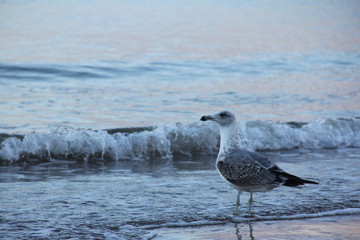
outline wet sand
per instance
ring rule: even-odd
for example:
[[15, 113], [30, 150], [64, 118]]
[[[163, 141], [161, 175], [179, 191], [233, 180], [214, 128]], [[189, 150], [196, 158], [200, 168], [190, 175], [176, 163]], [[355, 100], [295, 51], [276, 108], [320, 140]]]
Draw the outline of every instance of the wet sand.
[[293, 239], [307, 239], [346, 240], [355, 240], [360, 239], [360, 215], [349, 215], [347, 216], [334, 216], [318, 218], [291, 220], [254, 222], [220, 225], [195, 227], [173, 228], [165, 228], [154, 230], [158, 234], [154, 239], [161, 240], [176, 240], [185, 239], [189, 240], [202, 239], [213, 240], [238, 239], [244, 240], [265, 239], [275, 239], [277, 240], [282, 239], [286, 240]]

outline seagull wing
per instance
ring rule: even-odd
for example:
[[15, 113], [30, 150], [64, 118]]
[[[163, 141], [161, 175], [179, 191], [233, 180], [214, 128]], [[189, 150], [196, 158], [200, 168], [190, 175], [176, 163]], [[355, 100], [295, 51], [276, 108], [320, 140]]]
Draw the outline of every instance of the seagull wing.
[[223, 154], [219, 156], [217, 163], [217, 167], [225, 179], [234, 184], [240, 186], [260, 185], [275, 184], [279, 184], [285, 180], [278, 174], [271, 170], [276, 169], [279, 171], [283, 171], [279, 167], [270, 160], [263, 155], [248, 151], [244, 149], [240, 149]]
[[282, 183], [284, 185], [294, 187], [302, 185], [306, 183], [311, 184], [319, 184], [316, 182], [300, 178], [286, 172], [266, 157], [260, 154], [242, 149], [240, 150], [236, 150], [219, 156], [217, 163], [217, 167], [225, 179], [234, 184], [239, 186], [260, 185], [277, 185]]

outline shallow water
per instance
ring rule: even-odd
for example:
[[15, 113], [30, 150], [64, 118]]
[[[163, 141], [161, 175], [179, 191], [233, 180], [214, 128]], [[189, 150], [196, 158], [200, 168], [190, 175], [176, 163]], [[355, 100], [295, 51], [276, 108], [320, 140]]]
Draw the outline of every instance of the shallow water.
[[[69, 238], [92, 239], [143, 239], [155, 237], [158, 228], [169, 227], [237, 223], [241, 224], [245, 221], [278, 221], [286, 219], [344, 215], [360, 212], [359, 194], [360, 120], [359, 100], [360, 86], [360, 5], [358, 1], [228, 1], [126, 1], [32, 1], [0, 1], [0, 206], [0, 236], [6, 239], [60, 239]], [[259, 150], [278, 161], [280, 166], [291, 173], [314, 180], [321, 184], [295, 188], [280, 187], [268, 193], [255, 195], [254, 216], [234, 218], [232, 214], [236, 193], [221, 180], [214, 168], [219, 138], [217, 125], [198, 122], [202, 115], [211, 114], [224, 109], [231, 110], [237, 115], [239, 127], [245, 132], [243, 144], [250, 149]], [[243, 194], [241, 211], [246, 211], [247, 194]]]
[[[342, 150], [293, 150], [264, 153], [277, 161], [280, 166], [291, 173], [310, 179], [318, 181], [320, 185], [309, 185], [299, 188], [279, 187], [268, 193], [258, 193], [254, 195], [253, 217], [242, 217], [236, 218], [232, 216], [236, 195], [236, 191], [223, 182], [214, 168], [214, 156], [194, 159], [190, 161], [185, 158], [169, 162], [151, 161], [104, 162], [99, 165], [56, 160], [41, 164], [8, 167], [1, 167], [1, 231], [4, 238], [24, 239], [29, 237], [39, 239], [80, 238], [84, 239], [95, 238], [121, 239], [150, 237], [156, 234], [156, 228], [174, 226], [192, 226], [242, 222], [251, 220], [264, 221], [356, 213], [360, 213], [359, 164], [360, 151], [356, 149], [344, 149]], [[243, 193], [241, 212], [246, 215], [248, 194]]]
[[185, 239], [192, 240], [200, 239], [217, 240], [239, 239], [244, 240], [264, 239], [275, 240], [302, 239], [315, 239], [319, 240], [336, 239], [340, 239], [357, 240], [360, 233], [358, 226], [360, 218], [357, 214], [350, 216], [332, 216], [309, 219], [310, 218], [284, 221], [261, 221], [255, 222], [251, 221], [242, 223], [231, 223], [224, 225], [218, 225], [182, 228], [164, 228], [157, 231], [156, 239], [173, 240]]

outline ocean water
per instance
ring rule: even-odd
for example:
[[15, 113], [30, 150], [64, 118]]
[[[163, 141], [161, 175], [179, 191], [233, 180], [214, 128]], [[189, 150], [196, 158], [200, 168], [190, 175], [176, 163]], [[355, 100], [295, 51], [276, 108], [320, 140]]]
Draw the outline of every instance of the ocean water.
[[[163, 227], [179, 227], [289, 219], [356, 214], [360, 213], [359, 163], [360, 155], [360, 5], [357, 1], [195, 1], [81, 1], [17, 1], [0, 1], [0, 239], [156, 239], [156, 230]], [[218, 175], [214, 165], [219, 143], [219, 132], [216, 124], [200, 122], [199, 117], [226, 109], [235, 113], [249, 149], [263, 153], [276, 161], [285, 171], [317, 181], [321, 184], [294, 188], [281, 187], [267, 193], [255, 194], [254, 216], [232, 217], [236, 191], [227, 186]], [[243, 194], [241, 211], [245, 214], [248, 195]]]

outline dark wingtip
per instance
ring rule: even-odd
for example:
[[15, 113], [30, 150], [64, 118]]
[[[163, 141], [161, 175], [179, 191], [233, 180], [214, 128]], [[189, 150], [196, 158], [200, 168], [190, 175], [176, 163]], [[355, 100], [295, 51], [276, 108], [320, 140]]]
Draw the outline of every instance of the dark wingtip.
[[307, 180], [294, 176], [289, 174], [288, 177], [288, 178], [283, 184], [286, 186], [290, 186], [295, 187], [300, 186], [306, 184], [318, 184], [318, 182]]
[[307, 184], [320, 184], [317, 182], [308, 180], [304, 180], [304, 183]]
[[317, 182], [309, 180], [303, 179], [294, 175], [288, 173], [281, 170], [277, 168], [273, 168], [269, 170], [273, 171], [276, 174], [279, 179], [279, 181], [283, 182], [283, 185], [291, 187], [295, 187], [300, 186], [306, 184], [318, 184]]

